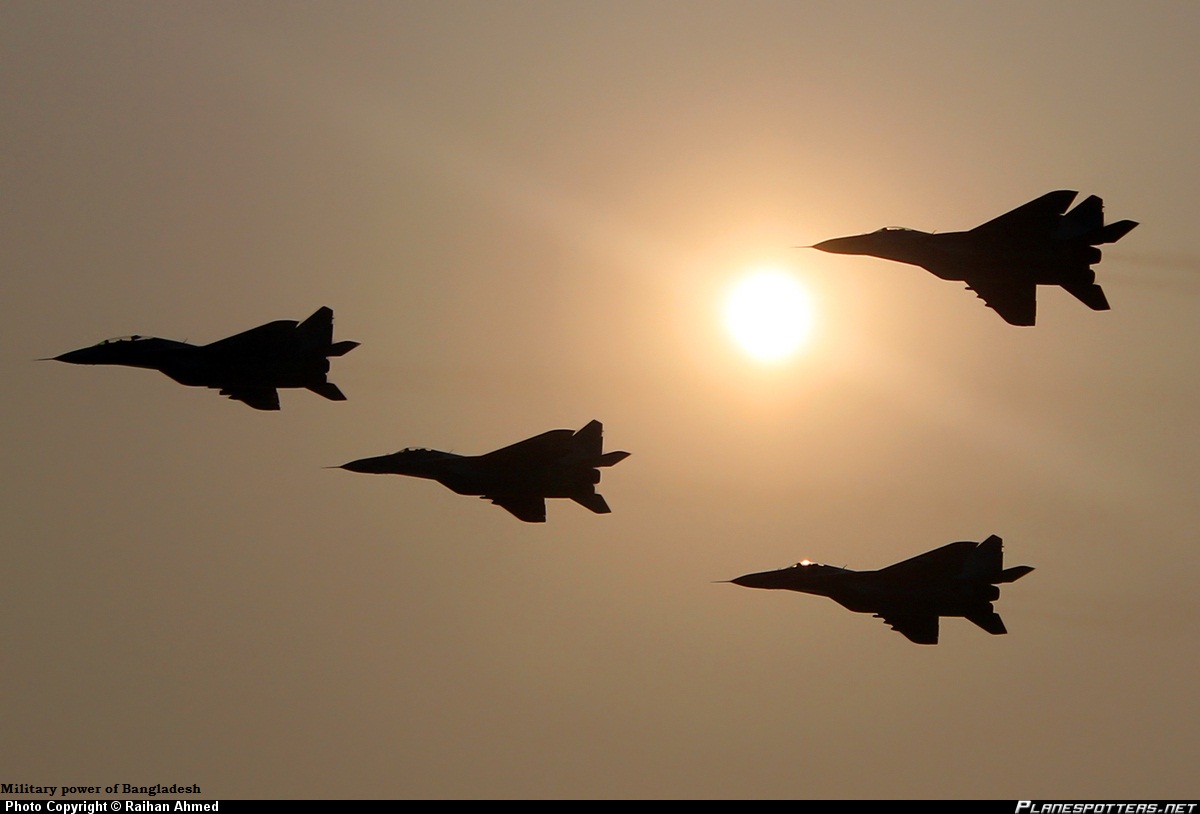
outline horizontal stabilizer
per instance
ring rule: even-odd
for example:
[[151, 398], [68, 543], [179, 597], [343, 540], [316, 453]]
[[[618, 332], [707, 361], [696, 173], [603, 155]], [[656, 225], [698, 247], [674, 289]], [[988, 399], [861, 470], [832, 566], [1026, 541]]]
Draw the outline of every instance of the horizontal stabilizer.
[[1123, 220], [1108, 225], [1089, 236], [1088, 242], [1092, 245], [1097, 245], [1116, 242], [1122, 238], [1138, 225], [1138, 222], [1130, 220]]
[[1008, 633], [1000, 616], [990, 607], [990, 606], [984, 611], [966, 614], [966, 618], [993, 635], [999, 635]]
[[1092, 283], [1064, 283], [1062, 287], [1093, 310], [1100, 311], [1110, 310], [1110, 306], [1103, 290], [1099, 285]]
[[623, 451], [613, 451], [608, 453], [601, 455], [595, 464], [598, 467], [609, 467], [618, 463], [628, 457], [631, 453]]
[[319, 385], [308, 386], [308, 389], [330, 400], [339, 401], [343, 401], [347, 400], [345, 396], [336, 385], [331, 382], [326, 382]]
[[1003, 570], [994, 582], [998, 584], [1014, 582], [1034, 570], [1034, 568], [1029, 566], [1018, 566]]
[[360, 343], [352, 341], [341, 341], [331, 345], [326, 353], [327, 357], [340, 357], [359, 346]]
[[571, 498], [578, 503], [596, 513], [604, 514], [612, 512], [602, 495], [594, 493], [572, 495]]

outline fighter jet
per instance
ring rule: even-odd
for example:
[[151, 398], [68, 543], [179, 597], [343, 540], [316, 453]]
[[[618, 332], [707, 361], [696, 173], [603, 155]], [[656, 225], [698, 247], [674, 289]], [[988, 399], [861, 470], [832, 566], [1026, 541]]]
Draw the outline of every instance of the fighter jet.
[[1034, 326], [1036, 317], [1036, 285], [1060, 285], [1093, 310], [1108, 310], [1110, 306], [1090, 266], [1101, 261], [1100, 244], [1115, 243], [1139, 224], [1128, 219], [1104, 226], [1102, 198], [1091, 196], [1069, 212], [1065, 212], [1078, 193], [1062, 190], [1049, 193], [969, 231], [933, 234], [905, 228], [888, 227], [872, 233], [828, 240], [810, 247], [826, 252], [872, 256], [921, 266], [943, 280], [962, 281], [1011, 325]]
[[96, 345], [56, 356], [54, 360], [76, 364], [110, 364], [159, 370], [180, 384], [218, 389], [221, 394], [260, 410], [280, 410], [277, 388], [306, 388], [330, 400], [340, 401], [346, 398], [336, 385], [328, 381], [329, 357], [342, 356], [360, 344], [352, 341], [332, 342], [332, 309], [323, 306], [301, 324], [291, 320], [275, 321], [203, 346], [154, 337], [134, 336], [104, 341]]
[[607, 513], [611, 511], [604, 498], [594, 490], [601, 477], [597, 467], [611, 467], [631, 454], [623, 451], [603, 453], [602, 423], [594, 420], [577, 432], [567, 429], [552, 430], [484, 455], [466, 456], [436, 450], [411, 448], [393, 454], [353, 461], [336, 468], [362, 473], [407, 475], [435, 480], [458, 494], [479, 496], [505, 509], [524, 522], [546, 522], [545, 498], [570, 498], [596, 513]]
[[920, 644], [938, 644], [940, 616], [965, 617], [993, 635], [1007, 633], [1003, 621], [990, 604], [1001, 595], [996, 585], [1015, 581], [1033, 570], [1029, 565], [1002, 569], [1002, 539], [992, 534], [983, 542], [955, 542], [879, 570], [861, 572], [803, 561], [789, 568], [738, 577], [731, 582], [747, 587], [790, 590], [829, 597], [851, 611], [874, 614], [913, 642]]

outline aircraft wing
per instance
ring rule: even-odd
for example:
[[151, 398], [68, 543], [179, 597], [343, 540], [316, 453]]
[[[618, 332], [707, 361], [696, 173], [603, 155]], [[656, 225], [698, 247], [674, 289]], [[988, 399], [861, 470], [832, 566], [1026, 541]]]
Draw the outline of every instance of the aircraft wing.
[[571, 440], [575, 432], [565, 429], [549, 431], [506, 447], [479, 456], [480, 461], [492, 465], [519, 467], [537, 467], [571, 453], [573, 449]]
[[280, 320], [265, 324], [206, 345], [204, 349], [227, 353], [252, 353], [259, 352], [263, 349], [282, 345], [292, 338], [297, 322], [293, 320]]
[[977, 548], [977, 543], [966, 541], [952, 543], [879, 570], [876, 574], [900, 580], [926, 580], [949, 579], [959, 576]]
[[976, 227], [970, 232], [997, 233], [1010, 233], [1028, 237], [1043, 234], [1048, 235], [1057, 229], [1060, 223], [1060, 219], [1077, 195], [1076, 191], [1060, 190], [1048, 193], [1007, 213]]
[[986, 305], [994, 310], [1008, 323], [1019, 326], [1034, 326], [1036, 318], [1036, 284], [1030, 281], [1004, 280], [990, 275], [966, 280], [968, 289], [974, 291], [979, 298], [983, 299]]
[[546, 512], [545, 499], [539, 496], [485, 496], [484, 498], [505, 509], [524, 522], [541, 523], [546, 521]]
[[275, 388], [265, 387], [237, 387], [221, 389], [220, 394], [245, 403], [255, 409], [269, 411], [275, 411], [280, 410], [280, 404], [278, 392]]
[[888, 610], [875, 614], [876, 618], [882, 618], [892, 629], [901, 633], [911, 641], [918, 644], [937, 644], [939, 635], [939, 618], [936, 613], [928, 612], [919, 612], [908, 609]]

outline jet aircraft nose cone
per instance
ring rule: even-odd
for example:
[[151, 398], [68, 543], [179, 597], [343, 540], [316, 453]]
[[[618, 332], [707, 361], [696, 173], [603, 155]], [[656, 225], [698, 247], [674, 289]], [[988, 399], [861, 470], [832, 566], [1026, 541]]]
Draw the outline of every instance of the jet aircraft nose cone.
[[399, 474], [394, 462], [394, 456], [386, 455], [375, 457], [360, 459], [343, 464], [339, 468], [358, 473], [377, 474]]
[[365, 458], [346, 463], [336, 468], [338, 468], [354, 472], [365, 473], [378, 473], [379, 471], [376, 459], [370, 458]]
[[92, 348], [85, 348], [61, 354], [55, 357], [51, 357], [50, 360], [76, 364], [86, 364], [93, 363], [95, 355]]
[[835, 238], [814, 244], [811, 248], [830, 253], [856, 254], [861, 253], [861, 242], [858, 236]]
[[759, 589], [784, 589], [801, 590], [797, 587], [798, 580], [802, 580], [802, 575], [797, 575], [795, 567], [748, 574], [736, 578], [730, 581], [740, 586]]

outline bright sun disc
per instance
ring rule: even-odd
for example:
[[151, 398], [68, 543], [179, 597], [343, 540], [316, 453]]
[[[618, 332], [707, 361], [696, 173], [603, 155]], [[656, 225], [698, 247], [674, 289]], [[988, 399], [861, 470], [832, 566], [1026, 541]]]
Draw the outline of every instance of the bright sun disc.
[[764, 270], [747, 275], [735, 285], [726, 299], [724, 314], [726, 327], [737, 344], [750, 356], [762, 362], [777, 362], [791, 356], [800, 346], [807, 336], [811, 323], [811, 307], [806, 293], [791, 275], [776, 270]]

